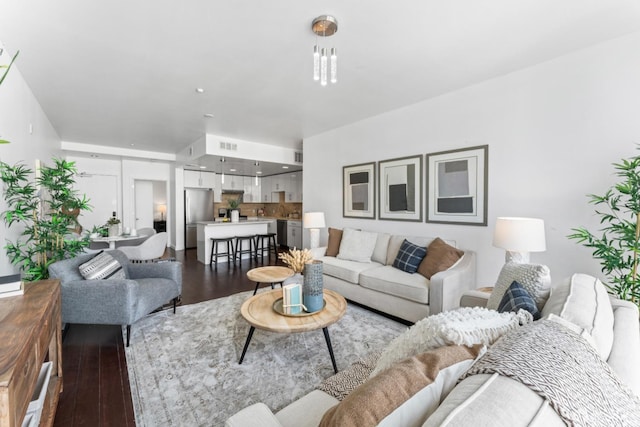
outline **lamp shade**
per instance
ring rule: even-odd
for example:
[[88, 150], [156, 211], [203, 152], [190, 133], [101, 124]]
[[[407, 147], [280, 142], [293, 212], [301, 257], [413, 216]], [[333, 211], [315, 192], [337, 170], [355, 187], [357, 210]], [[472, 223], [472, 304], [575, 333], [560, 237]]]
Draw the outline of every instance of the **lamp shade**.
[[505, 250], [515, 252], [540, 252], [546, 250], [546, 244], [544, 228], [544, 222], [542, 219], [530, 218], [506, 217], [498, 217], [496, 223], [493, 240], [493, 246], [505, 249]]
[[325, 227], [325, 218], [323, 212], [308, 212], [303, 214], [303, 227], [309, 229], [317, 229]]

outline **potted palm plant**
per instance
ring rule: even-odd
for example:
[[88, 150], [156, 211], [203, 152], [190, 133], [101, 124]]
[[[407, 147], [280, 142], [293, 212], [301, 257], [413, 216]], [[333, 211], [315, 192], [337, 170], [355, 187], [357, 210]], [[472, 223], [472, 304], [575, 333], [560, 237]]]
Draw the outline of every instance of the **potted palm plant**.
[[610, 291], [622, 299], [631, 301], [640, 306], [640, 278], [638, 274], [640, 247], [640, 155], [613, 164], [616, 176], [620, 177], [621, 181], [610, 188], [602, 195], [591, 194], [589, 202], [596, 206], [595, 213], [599, 216], [602, 227], [597, 234], [582, 227], [572, 229], [573, 233], [567, 236], [593, 250], [594, 257], [600, 260], [602, 272], [606, 275], [608, 281], [607, 285]]
[[4, 184], [3, 195], [8, 208], [0, 215], [8, 227], [16, 226], [21, 227], [21, 233], [15, 241], [8, 241], [4, 248], [12, 264], [18, 265], [23, 272], [23, 279], [27, 281], [39, 280], [48, 278], [48, 266], [55, 261], [76, 256], [88, 246], [89, 240], [87, 236], [81, 237], [73, 231], [77, 228], [77, 214], [84, 210], [90, 210], [88, 199], [84, 195], [80, 196], [74, 189], [76, 171], [74, 162], [69, 162], [62, 159], [54, 159], [54, 166], [50, 167], [44, 166], [40, 168], [40, 175], [33, 179], [34, 172], [22, 164], [12, 166], [0, 161], [0, 178]]

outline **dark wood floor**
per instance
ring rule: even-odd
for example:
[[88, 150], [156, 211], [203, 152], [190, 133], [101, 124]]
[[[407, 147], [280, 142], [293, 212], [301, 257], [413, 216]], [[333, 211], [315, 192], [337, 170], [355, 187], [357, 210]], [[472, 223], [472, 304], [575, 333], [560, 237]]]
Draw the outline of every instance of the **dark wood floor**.
[[[135, 426], [122, 334], [120, 326], [88, 325], [70, 325], [63, 342], [63, 368], [64, 390], [60, 398], [54, 425], [58, 427], [91, 426]], [[265, 256], [264, 264], [245, 260], [238, 266], [229, 268], [226, 264], [221, 264], [217, 271], [196, 261], [196, 250], [187, 250], [171, 254], [183, 263], [183, 283], [182, 304], [190, 304], [226, 296], [243, 291], [254, 289], [255, 284], [246, 278], [246, 272], [253, 267], [269, 264]], [[275, 265], [276, 261], [272, 255], [271, 263]]]

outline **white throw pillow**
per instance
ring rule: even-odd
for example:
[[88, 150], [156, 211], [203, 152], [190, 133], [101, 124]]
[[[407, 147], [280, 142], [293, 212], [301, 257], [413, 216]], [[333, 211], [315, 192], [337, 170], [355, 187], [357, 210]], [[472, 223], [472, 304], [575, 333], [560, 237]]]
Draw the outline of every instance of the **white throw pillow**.
[[606, 288], [597, 278], [584, 274], [574, 274], [552, 289], [551, 295], [542, 310], [543, 317], [554, 314], [586, 330], [594, 340], [599, 354], [606, 362], [611, 351], [613, 344], [613, 335], [614, 315]]
[[536, 302], [538, 309], [541, 310], [549, 296], [551, 283], [550, 272], [547, 266], [536, 264], [525, 264], [509, 262], [504, 265], [488, 301], [486, 307], [490, 309], [497, 310], [500, 303], [505, 293], [513, 281], [517, 281], [521, 285], [522, 285]]
[[347, 260], [361, 262], [370, 262], [376, 243], [378, 235], [377, 233], [362, 231], [348, 228], [344, 228], [343, 234], [338, 255], [337, 258]]
[[370, 376], [371, 377], [399, 361], [423, 352], [447, 345], [464, 345], [470, 347], [476, 344], [490, 345], [505, 333], [533, 320], [532, 315], [524, 310], [520, 310], [516, 313], [510, 312], [500, 313], [480, 307], [465, 307], [444, 312], [424, 318], [416, 323], [408, 330], [393, 340], [383, 352]]

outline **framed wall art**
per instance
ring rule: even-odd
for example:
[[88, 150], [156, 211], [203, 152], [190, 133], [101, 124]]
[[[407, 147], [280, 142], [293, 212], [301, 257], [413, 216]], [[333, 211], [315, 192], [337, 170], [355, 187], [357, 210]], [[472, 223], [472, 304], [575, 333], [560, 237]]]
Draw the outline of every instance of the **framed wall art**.
[[376, 219], [375, 204], [375, 162], [362, 164], [352, 165], [343, 167], [343, 217], [355, 218]]
[[488, 153], [488, 145], [460, 149], [426, 154], [427, 172], [427, 209], [426, 222], [487, 226]]
[[422, 193], [422, 155], [381, 161], [379, 163], [379, 219], [386, 220], [417, 221], [422, 221]]

